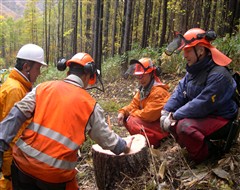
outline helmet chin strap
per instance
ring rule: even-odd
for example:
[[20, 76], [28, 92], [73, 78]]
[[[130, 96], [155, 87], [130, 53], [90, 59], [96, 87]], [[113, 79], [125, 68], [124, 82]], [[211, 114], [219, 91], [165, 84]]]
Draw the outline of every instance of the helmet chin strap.
[[105, 91], [104, 88], [103, 81], [102, 83], [101, 76], [100, 78], [98, 74], [97, 76], [97, 80], [98, 79], [101, 85], [101, 88], [97, 87], [98, 86], [94, 86], [87, 88], [86, 89], [86, 90], [95, 89], [100, 90], [98, 91], [104, 92]]
[[197, 51], [195, 45], [193, 48], [196, 56], [197, 58], [197, 63], [199, 61], [199, 57], [201, 56], [198, 56]]

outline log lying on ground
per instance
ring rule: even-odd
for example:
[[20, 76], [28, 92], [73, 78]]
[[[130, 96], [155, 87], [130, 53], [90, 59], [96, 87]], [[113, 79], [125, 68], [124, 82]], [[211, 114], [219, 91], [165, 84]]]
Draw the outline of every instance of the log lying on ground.
[[92, 147], [93, 161], [95, 177], [98, 188], [101, 190], [115, 189], [116, 182], [121, 182], [125, 176], [126, 179], [126, 176], [130, 178], [136, 177], [141, 175], [149, 166], [149, 153], [145, 137], [141, 135], [132, 135], [135, 137], [132, 144], [130, 152], [128, 154], [124, 154], [116, 155], [110, 151], [102, 149], [98, 144], [94, 144]]

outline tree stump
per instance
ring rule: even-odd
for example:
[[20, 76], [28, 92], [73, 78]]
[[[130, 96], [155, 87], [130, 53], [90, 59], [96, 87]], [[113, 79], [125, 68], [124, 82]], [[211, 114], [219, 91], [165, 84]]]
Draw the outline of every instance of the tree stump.
[[132, 144], [130, 152], [128, 154], [124, 154], [116, 155], [109, 150], [104, 150], [97, 144], [92, 145], [93, 162], [95, 177], [97, 185], [100, 190], [111, 190], [115, 188], [116, 182], [120, 182], [123, 178], [127, 176], [131, 178], [139, 176], [149, 167], [149, 155], [148, 148], [146, 145], [146, 141], [145, 137], [139, 134], [140, 135], [132, 135], [135, 137]]

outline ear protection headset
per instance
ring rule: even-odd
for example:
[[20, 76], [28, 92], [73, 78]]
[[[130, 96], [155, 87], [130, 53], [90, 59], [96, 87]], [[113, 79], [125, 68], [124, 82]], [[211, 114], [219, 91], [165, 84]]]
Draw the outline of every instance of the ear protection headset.
[[96, 64], [93, 62], [89, 62], [91, 63], [88, 63], [82, 67], [84, 68], [84, 73], [89, 74], [90, 74], [90, 78], [94, 78], [94, 73], [95, 75], [97, 71]]
[[156, 66], [155, 68], [155, 72], [154, 70], [156, 76], [159, 77], [161, 75], [162, 71], [160, 67], [158, 66]]
[[[87, 64], [83, 66], [84, 73], [92, 75], [90, 76], [93, 77], [97, 70], [96, 65], [94, 62], [91, 62], [87, 63]], [[66, 68], [66, 64], [67, 60], [65, 58], [61, 58], [57, 63], [57, 69], [60, 71], [64, 71]]]

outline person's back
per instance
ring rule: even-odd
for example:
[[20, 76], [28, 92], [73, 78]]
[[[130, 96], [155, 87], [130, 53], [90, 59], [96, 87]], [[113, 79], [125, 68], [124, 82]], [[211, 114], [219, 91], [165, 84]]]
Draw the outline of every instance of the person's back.
[[[12, 166], [13, 178], [13, 185], [21, 190], [29, 189], [47, 189], [68, 190], [78, 189], [75, 174], [76, 176], [77, 151], [84, 141], [87, 133], [90, 137], [101, 146], [110, 150], [117, 154], [124, 152], [128, 152], [131, 145], [132, 137], [128, 143], [112, 131], [110, 131], [105, 121], [103, 111], [100, 106], [90, 95], [85, 89], [92, 81], [96, 82], [96, 67], [94, 62], [90, 55], [85, 53], [78, 53], [65, 63], [69, 68], [68, 76], [62, 81], [52, 81], [41, 83], [19, 102], [14, 107], [11, 112], [17, 119], [16, 123], [21, 123], [33, 115], [33, 119], [16, 143], [13, 149], [14, 162]], [[0, 134], [0, 151], [5, 150], [8, 143], [11, 139], [11, 137], [3, 134], [10, 133], [3, 127], [12, 125], [13, 120], [6, 118], [0, 125], [3, 135]], [[14, 131], [20, 125], [14, 124]]]

